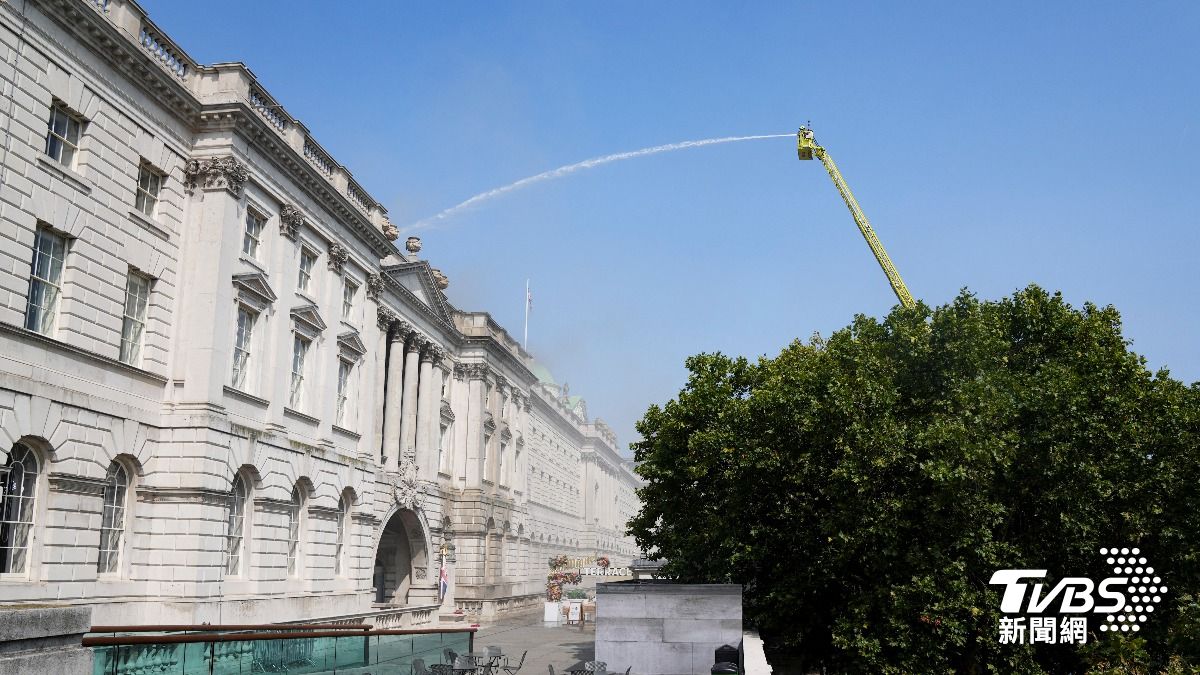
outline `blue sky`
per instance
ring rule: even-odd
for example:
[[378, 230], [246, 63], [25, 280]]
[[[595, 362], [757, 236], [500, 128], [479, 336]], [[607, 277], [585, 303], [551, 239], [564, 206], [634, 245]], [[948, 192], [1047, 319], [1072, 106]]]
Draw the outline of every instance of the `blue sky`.
[[[140, 0], [155, 21], [200, 62], [244, 61], [283, 105], [405, 226], [478, 193], [565, 164], [606, 154], [689, 139], [789, 132], [811, 118], [820, 141], [836, 160], [915, 296], [935, 305], [947, 302], [964, 286], [985, 298], [998, 298], [1032, 282], [1061, 291], [1076, 306], [1087, 300], [1120, 308], [1134, 349], [1187, 383], [1200, 379], [1200, 75], [1200, 3], [654, 3], [340, 3]], [[896, 301], [819, 162], [797, 162], [791, 139], [774, 139], [715, 146], [614, 163], [506, 195], [421, 233], [429, 259], [449, 275], [451, 301], [462, 308], [488, 310], [515, 335], [521, 334], [525, 278], [534, 286], [529, 348], [628, 443], [646, 406], [672, 397], [684, 382], [683, 358], [699, 351], [772, 356], [793, 338], [834, 331], [858, 313], [882, 316]]]

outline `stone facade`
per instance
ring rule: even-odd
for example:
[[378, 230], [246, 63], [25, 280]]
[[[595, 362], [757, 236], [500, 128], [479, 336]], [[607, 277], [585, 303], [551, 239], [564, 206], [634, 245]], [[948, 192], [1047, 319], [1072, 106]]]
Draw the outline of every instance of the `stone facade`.
[[[374, 615], [382, 626], [429, 622], [457, 608], [485, 614], [541, 603], [549, 555], [604, 556], [623, 566], [636, 554], [622, 524], [637, 510], [636, 479], [621, 460], [612, 431], [555, 382], [487, 313], [460, 311], [445, 296], [448, 279], [418, 256], [420, 242], [401, 253], [386, 212], [239, 63], [199, 65], [152, 23], [132, 0], [34, 0], [0, 4], [0, 80], [6, 91], [0, 201], [0, 582], [0, 603], [94, 603], [96, 624], [247, 623]], [[439, 598], [439, 570], [447, 567], [448, 594]]]

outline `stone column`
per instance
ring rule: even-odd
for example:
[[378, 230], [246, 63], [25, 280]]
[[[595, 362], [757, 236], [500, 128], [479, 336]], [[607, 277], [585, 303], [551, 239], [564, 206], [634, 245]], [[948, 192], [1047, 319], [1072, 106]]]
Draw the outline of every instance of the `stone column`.
[[387, 454], [384, 444], [384, 431], [386, 406], [386, 395], [385, 378], [388, 367], [387, 356], [387, 348], [390, 329], [392, 323], [398, 317], [388, 308], [381, 305], [377, 307], [377, 325], [379, 329], [374, 358], [374, 367], [372, 371], [374, 397], [371, 402], [377, 412], [372, 418], [372, 424], [373, 432], [371, 437], [373, 441], [372, 447], [375, 454], [377, 462], [382, 462], [382, 457]]
[[406, 343], [403, 382], [402, 414], [400, 430], [401, 446], [401, 457], [405, 460], [412, 459], [415, 455], [418, 385], [420, 352], [426, 343], [426, 339], [414, 333]]
[[463, 426], [466, 434], [464, 475], [467, 488], [478, 488], [482, 485], [483, 473], [483, 460], [485, 453], [483, 449], [484, 387], [483, 379], [486, 367], [479, 364], [460, 364], [467, 387], [466, 421]]
[[420, 475], [429, 480], [436, 480], [436, 446], [430, 441], [436, 437], [431, 428], [431, 424], [436, 420], [434, 413], [439, 409], [438, 401], [434, 399], [435, 393], [433, 382], [433, 364], [437, 357], [437, 346], [429, 344], [420, 352], [415, 446], [417, 463], [420, 468]]
[[400, 450], [402, 409], [404, 342], [406, 337], [410, 332], [410, 326], [403, 322], [399, 323], [389, 338], [390, 350], [387, 360], [387, 384], [383, 431], [383, 454], [386, 458], [385, 469], [392, 471], [398, 471]]

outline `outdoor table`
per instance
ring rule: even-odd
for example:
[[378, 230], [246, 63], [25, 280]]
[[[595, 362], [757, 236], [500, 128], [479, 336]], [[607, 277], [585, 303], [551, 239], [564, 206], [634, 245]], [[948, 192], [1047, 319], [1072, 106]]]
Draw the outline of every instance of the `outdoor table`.
[[570, 675], [582, 675], [588, 673], [586, 663], [582, 661], [579, 661], [566, 669], [565, 672]]

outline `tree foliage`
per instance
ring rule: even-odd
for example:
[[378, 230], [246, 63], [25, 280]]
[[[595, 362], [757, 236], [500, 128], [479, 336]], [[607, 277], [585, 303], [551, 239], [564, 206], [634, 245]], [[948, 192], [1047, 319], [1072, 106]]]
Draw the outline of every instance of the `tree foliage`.
[[[896, 309], [882, 321], [862, 315], [827, 339], [793, 343], [771, 360], [703, 354], [688, 358], [689, 380], [677, 399], [649, 409], [637, 427], [644, 440], [635, 444], [644, 509], [629, 525], [640, 546], [667, 561], [664, 573], [684, 581], [743, 583], [745, 616], [772, 642], [797, 650], [810, 666], [838, 672], [952, 673], [997, 672], [1159, 672], [1200, 666], [1200, 385], [1186, 386], [1162, 371], [1152, 374], [1122, 336], [1119, 313], [1111, 307], [1075, 307], [1033, 285], [999, 301], [984, 302], [965, 291], [943, 308]], [[1048, 569], [1053, 575], [1104, 578], [1112, 572], [1097, 550], [1111, 546], [1139, 546], [1171, 590], [1140, 634], [1100, 633], [1093, 619], [1087, 646], [998, 645], [1000, 588], [987, 583], [995, 570], [1009, 568]]]

